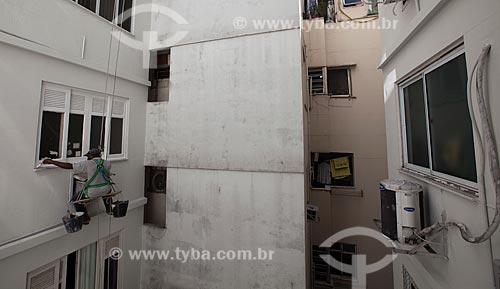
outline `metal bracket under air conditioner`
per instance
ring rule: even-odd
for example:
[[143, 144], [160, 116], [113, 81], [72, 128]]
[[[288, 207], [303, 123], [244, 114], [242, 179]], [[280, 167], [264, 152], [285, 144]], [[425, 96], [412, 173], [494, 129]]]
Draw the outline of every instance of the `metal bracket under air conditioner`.
[[[387, 238], [392, 243], [393, 247], [393, 252], [399, 254], [414, 255], [429, 256], [433, 258], [438, 258], [448, 260], [448, 227], [443, 227], [440, 229], [430, 233], [429, 235], [423, 236], [420, 243], [412, 245], [413, 244], [405, 244], [398, 241]], [[441, 216], [443, 225], [447, 222], [446, 213], [447, 212], [443, 211]], [[377, 221], [375, 221], [377, 226], [381, 231], [380, 223]]]

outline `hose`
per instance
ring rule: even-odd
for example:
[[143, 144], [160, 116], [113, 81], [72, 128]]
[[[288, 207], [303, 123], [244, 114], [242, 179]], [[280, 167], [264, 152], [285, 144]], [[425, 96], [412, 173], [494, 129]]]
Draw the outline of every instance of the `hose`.
[[[485, 96], [486, 90], [484, 86], [485, 79], [487, 75], [486, 65], [491, 47], [491, 45], [487, 45], [482, 50], [478, 60], [476, 79], [477, 102], [479, 110], [479, 114], [482, 125], [482, 135], [484, 139], [484, 144], [480, 140], [481, 146], [485, 146], [485, 152], [483, 149], [483, 153], [488, 152], [490, 170], [494, 184], [496, 195], [496, 202], [495, 215], [492, 222], [484, 233], [477, 237], [471, 236], [464, 224], [453, 222], [447, 223], [450, 225], [459, 228], [462, 236], [467, 242], [474, 243], [482, 243], [490, 239], [498, 228], [500, 224], [500, 169], [498, 153], [493, 127], [488, 107], [487, 100]], [[471, 118], [477, 128], [477, 122], [472, 112]], [[484, 169], [483, 171], [482, 177], [484, 185]], [[469, 110], [473, 111], [472, 106]], [[478, 130], [478, 135], [481, 136], [481, 135]], [[485, 202], [487, 201], [485, 197]]]

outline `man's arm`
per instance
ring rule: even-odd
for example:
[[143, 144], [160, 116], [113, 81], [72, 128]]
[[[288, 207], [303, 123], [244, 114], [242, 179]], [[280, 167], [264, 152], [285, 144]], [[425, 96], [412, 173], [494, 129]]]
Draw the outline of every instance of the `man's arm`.
[[51, 164], [64, 169], [73, 169], [73, 165], [71, 163], [61, 162], [50, 159], [45, 159], [43, 162], [43, 164]]

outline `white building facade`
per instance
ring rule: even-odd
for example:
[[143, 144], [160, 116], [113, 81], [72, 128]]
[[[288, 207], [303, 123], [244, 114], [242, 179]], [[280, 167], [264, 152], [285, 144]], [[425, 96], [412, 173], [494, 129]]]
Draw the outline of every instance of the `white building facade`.
[[[148, 104], [146, 152], [145, 165], [166, 168], [166, 229], [149, 226], [144, 227], [144, 247], [167, 250], [196, 248], [214, 253], [220, 250], [273, 250], [273, 259], [259, 261], [243, 260], [191, 261], [184, 263], [147, 261], [143, 262], [143, 288], [302, 288], [306, 287], [305, 246], [305, 173], [306, 161], [304, 133], [304, 77], [302, 65], [305, 60], [301, 44], [301, 9], [298, 1], [217, 1], [199, 2], [162, 0], [155, 3], [170, 8], [182, 15], [189, 24], [181, 25], [168, 17], [155, 17], [152, 24], [160, 39], [154, 49], [170, 49], [170, 77], [168, 101]], [[170, 45], [161, 42], [182, 30], [190, 31], [180, 42]], [[255, 26], [256, 21], [279, 19], [286, 22], [286, 26]]]
[[[0, 288], [113, 288], [114, 284], [120, 288], [140, 288], [140, 262], [122, 261], [112, 262], [106, 253], [111, 247], [120, 246], [124, 249], [141, 248], [141, 231], [143, 212], [143, 169], [147, 90], [149, 83], [143, 64], [142, 52], [121, 44], [111, 33], [139, 40], [150, 25], [150, 15], [136, 17], [129, 21], [122, 19], [114, 20], [113, 15], [132, 7], [132, 1], [81, 1], [61, 0], [39, 1], [7, 1], [0, 2], [0, 65], [2, 72], [0, 105], [2, 141], [0, 147], [5, 152], [1, 166], [0, 245]], [[102, 144], [107, 158], [112, 161], [114, 180], [123, 192], [123, 198], [131, 201], [126, 218], [113, 219], [102, 212], [94, 210], [91, 223], [78, 233], [67, 234], [60, 220], [66, 212], [72, 187], [72, 173], [49, 166], [35, 167], [41, 158], [50, 157], [69, 162], [79, 161], [87, 150]], [[144, 1], [134, 1], [135, 6]]]
[[[471, 120], [467, 100], [468, 81], [473, 75], [475, 64], [483, 48], [487, 45], [491, 45], [485, 76], [485, 90], [490, 96], [487, 104], [491, 113], [491, 122], [497, 137], [500, 132], [500, 120], [498, 116], [500, 101], [495, 95], [500, 88], [497, 78], [500, 66], [500, 51], [498, 47], [500, 39], [500, 1], [450, 1], [438, 0], [426, 1], [412, 0], [379, 6], [381, 16], [388, 20], [397, 20], [396, 27], [382, 32], [382, 43], [384, 54], [380, 67], [384, 73], [385, 102], [389, 177], [395, 179], [407, 179], [423, 185], [426, 202], [427, 225], [443, 221], [464, 223], [473, 236], [478, 236], [485, 232], [495, 215], [495, 189], [489, 167], [489, 157], [486, 158], [485, 183], [486, 190], [482, 189], [481, 146]], [[447, 232], [432, 245], [438, 253], [434, 256], [411, 256], [400, 254], [393, 266], [395, 288], [463, 288], [494, 288], [498, 277], [494, 275], [494, 262], [500, 258], [500, 232], [496, 232], [491, 239], [480, 244], [472, 244], [465, 241], [456, 227], [449, 227]], [[477, 118], [481, 128], [481, 119], [475, 103], [477, 98], [475, 78], [471, 83], [472, 97]]]

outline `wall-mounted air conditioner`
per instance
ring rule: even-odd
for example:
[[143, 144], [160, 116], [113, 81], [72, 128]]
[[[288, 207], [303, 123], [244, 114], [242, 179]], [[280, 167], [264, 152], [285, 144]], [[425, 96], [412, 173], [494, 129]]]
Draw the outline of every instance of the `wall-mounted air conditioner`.
[[423, 191], [421, 185], [405, 180], [385, 180], [380, 183], [381, 201], [382, 227], [383, 234], [393, 240], [397, 240], [402, 243], [406, 243], [407, 238], [413, 235], [414, 232], [420, 230], [425, 227], [424, 220], [424, 212]]

